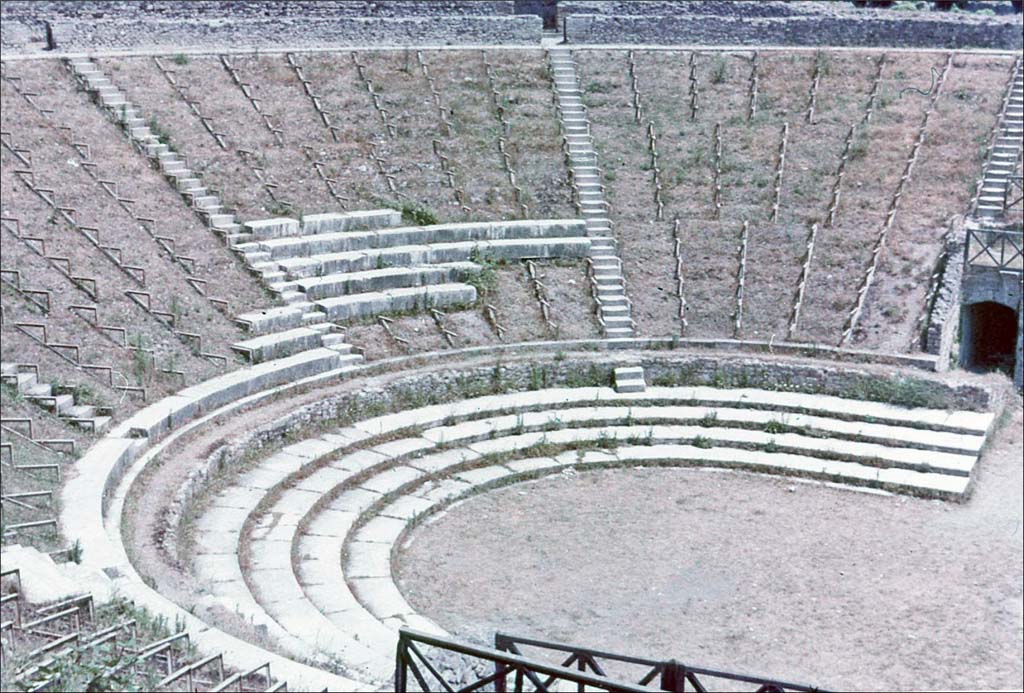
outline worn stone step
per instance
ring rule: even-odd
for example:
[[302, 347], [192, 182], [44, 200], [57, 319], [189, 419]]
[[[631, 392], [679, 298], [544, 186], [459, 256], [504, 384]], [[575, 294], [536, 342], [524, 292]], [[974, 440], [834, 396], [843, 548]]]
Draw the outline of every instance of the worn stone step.
[[274, 333], [238, 342], [231, 345], [231, 349], [240, 354], [249, 362], [255, 364], [287, 356], [321, 346], [322, 337], [320, 332], [307, 327], [300, 327], [280, 332]]
[[79, 60], [71, 62], [71, 65], [76, 74], [84, 76], [95, 74], [100, 72], [97, 66], [89, 60]]
[[276, 306], [244, 313], [237, 315], [235, 321], [247, 332], [254, 334], [262, 334], [305, 326], [308, 320], [304, 317], [307, 313], [316, 312], [322, 320], [327, 318], [324, 314], [316, 310], [312, 303], [303, 302], [284, 306]]
[[236, 246], [235, 250], [242, 253], [247, 264], [251, 267], [256, 268], [261, 266], [263, 262], [276, 267], [271, 261], [271, 253], [259, 249], [259, 244], [246, 244], [243, 246]]
[[18, 364], [6, 364], [4, 365], [11, 370], [5, 370], [0, 378], [5, 383], [16, 389], [20, 393], [24, 393], [29, 389], [36, 386], [38, 382], [37, 376], [31, 372], [18, 372]]
[[296, 290], [302, 291], [310, 301], [340, 296], [402, 288], [420, 287], [446, 283], [463, 281], [483, 270], [481, 266], [472, 262], [455, 262], [433, 265], [384, 268], [298, 280], [296, 284]]
[[52, 386], [48, 383], [35, 383], [25, 388], [21, 393], [27, 398], [34, 398], [49, 397], [53, 395]]
[[53, 411], [59, 415], [63, 415], [68, 410], [75, 405], [73, 396], [69, 394], [61, 394], [59, 395], [54, 395], [49, 398], [43, 400], [41, 404], [45, 408]]
[[112, 419], [110, 416], [93, 416], [75, 422], [81, 425], [85, 424], [83, 427], [91, 431], [99, 433], [106, 429], [109, 425]]
[[477, 299], [477, 292], [474, 286], [458, 283], [451, 283], [431, 286], [406, 288], [377, 292], [369, 292], [314, 301], [315, 305], [326, 314], [329, 320], [348, 320], [392, 313], [421, 312], [433, 307], [440, 309], [474, 304]]
[[379, 248], [279, 260], [279, 267], [287, 273], [290, 278], [300, 279], [339, 273], [361, 271], [392, 266], [408, 266], [470, 261], [478, 257], [485, 257], [496, 261], [509, 260], [562, 258], [569, 259], [587, 257], [591, 242], [584, 235], [569, 237], [486, 240]]
[[643, 367], [623, 367], [615, 368], [613, 372], [616, 391], [621, 393], [642, 392], [646, 391], [646, 385], [644, 371]]
[[287, 304], [296, 303], [302, 303], [306, 302], [306, 297], [304, 293], [299, 291], [284, 291], [279, 296], [282, 301]]
[[94, 416], [96, 410], [94, 406], [86, 405], [73, 405], [66, 410], [65, 415], [70, 418], [90, 418]]
[[229, 214], [217, 214], [209, 216], [209, 224], [215, 228], [228, 228], [237, 226], [235, 223], [234, 216]]
[[585, 226], [578, 221], [523, 220], [503, 222], [473, 222], [414, 227], [383, 228], [376, 230], [355, 231], [273, 239], [261, 242], [260, 247], [276, 259], [293, 258], [323, 254], [348, 252], [404, 246], [425, 246], [441, 243], [581, 236], [585, 235]]

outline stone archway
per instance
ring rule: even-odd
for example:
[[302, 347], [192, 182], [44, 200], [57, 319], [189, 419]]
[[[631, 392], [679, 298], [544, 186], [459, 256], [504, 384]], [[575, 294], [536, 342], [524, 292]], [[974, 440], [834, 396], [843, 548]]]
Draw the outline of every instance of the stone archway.
[[964, 306], [962, 323], [961, 360], [963, 367], [972, 370], [985, 371], [998, 370], [1013, 375], [1015, 366], [1018, 324], [1018, 316], [1014, 310], [1000, 303], [989, 301], [985, 301]]

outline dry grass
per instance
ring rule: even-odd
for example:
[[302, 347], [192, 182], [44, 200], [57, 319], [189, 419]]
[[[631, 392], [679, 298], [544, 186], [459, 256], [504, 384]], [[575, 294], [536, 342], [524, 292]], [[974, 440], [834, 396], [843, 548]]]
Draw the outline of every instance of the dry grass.
[[[184, 202], [131, 148], [121, 134], [71, 82], [56, 63], [43, 61], [18, 66], [26, 88], [36, 92], [38, 106], [55, 110], [51, 120], [46, 120], [4, 82], [3, 126], [17, 145], [30, 150], [37, 186], [54, 188], [57, 204], [73, 208], [78, 225], [97, 228], [100, 244], [111, 247], [125, 265], [142, 267], [146, 277], [137, 282], [38, 197], [12, 172], [21, 165], [6, 151], [3, 156], [3, 215], [19, 218], [23, 234], [44, 239], [49, 253], [68, 258], [72, 275], [96, 278], [98, 290], [97, 302], [7, 230], [4, 234], [3, 269], [19, 268], [28, 287], [51, 291], [52, 305], [48, 316], [19, 296], [5, 294], [5, 310], [10, 321], [45, 323], [50, 341], [81, 345], [81, 362], [113, 366], [116, 384], [143, 384], [155, 398], [220, 372], [220, 366], [200, 356], [199, 351], [167, 325], [128, 299], [125, 290], [149, 291], [153, 308], [174, 314], [175, 329], [202, 335], [202, 350], [231, 357], [227, 346], [241, 336], [230, 316], [219, 311], [187, 283], [188, 273], [165, 253], [128, 211], [119, 206], [98, 182], [85, 173], [75, 149], [61, 137], [57, 125], [68, 124], [74, 141], [89, 145], [99, 178], [115, 181], [120, 196], [134, 200], [134, 214], [155, 218], [154, 234], [175, 237], [177, 254], [195, 258], [194, 276], [209, 280], [210, 295], [224, 294], [236, 308], [263, 299], [255, 281], [244, 273], [226, 248], [199, 224]], [[77, 370], [24, 335], [5, 328], [3, 358], [39, 364], [46, 379], [90, 385], [97, 396], [93, 403], [119, 406], [121, 395], [97, 379]], [[154, 356], [144, 361], [117, 343], [118, 336], [91, 328], [87, 314], [72, 312], [72, 305], [97, 305], [101, 324], [124, 328], [130, 343], [142, 342]], [[185, 377], [161, 374], [161, 368], [184, 371]]]
[[[697, 54], [698, 99], [697, 118], [690, 120], [688, 51], [636, 51], [637, 76], [647, 117], [658, 133], [666, 221], [679, 217], [683, 231], [684, 276], [690, 336], [732, 336], [739, 228], [744, 219], [750, 222], [746, 303], [742, 337], [761, 339], [784, 336], [809, 226], [825, 219], [848, 126], [862, 118], [879, 56], [867, 52], [808, 54], [760, 53], [757, 115], [748, 120], [750, 52]], [[946, 219], [964, 210], [981, 165], [976, 152], [987, 140], [1010, 67], [1009, 58], [958, 57], [932, 119], [876, 285], [869, 298], [859, 345], [884, 350], [904, 350], [923, 298], [925, 284], [940, 249]], [[898, 94], [906, 87], [928, 88], [931, 67], [941, 68], [946, 54], [932, 53], [889, 53], [872, 121], [854, 140], [854, 157], [848, 162], [836, 226], [819, 233], [798, 339], [831, 342], [838, 339], [921, 120], [925, 97]], [[606, 184], [640, 334], [678, 334], [677, 303], [665, 298], [666, 288], [674, 294], [674, 266], [670, 226], [655, 221], [654, 190], [644, 124], [634, 121], [626, 51], [583, 50], [575, 52]], [[778, 224], [769, 222], [782, 123], [790, 124]], [[720, 123], [723, 140], [721, 217], [713, 219], [714, 130]], [[815, 64], [821, 69], [814, 118], [805, 120]]]

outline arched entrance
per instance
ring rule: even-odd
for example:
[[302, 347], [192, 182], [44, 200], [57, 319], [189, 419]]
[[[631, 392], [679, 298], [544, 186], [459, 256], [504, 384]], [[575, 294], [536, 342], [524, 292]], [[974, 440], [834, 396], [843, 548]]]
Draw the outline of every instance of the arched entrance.
[[1015, 311], [999, 303], [988, 301], [964, 306], [963, 311], [961, 343], [961, 363], [966, 369], [984, 372], [998, 370], [1013, 375], [1015, 362], [1015, 352], [1017, 340], [1018, 319]]

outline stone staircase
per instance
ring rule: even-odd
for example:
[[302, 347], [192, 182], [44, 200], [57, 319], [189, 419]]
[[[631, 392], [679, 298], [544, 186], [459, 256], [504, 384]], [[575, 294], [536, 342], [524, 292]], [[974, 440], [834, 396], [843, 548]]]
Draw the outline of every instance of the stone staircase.
[[325, 345], [334, 348], [332, 331], [345, 329], [334, 322], [472, 305], [479, 298], [472, 279], [485, 270], [485, 263], [544, 258], [580, 259], [588, 257], [591, 245], [584, 222], [578, 219], [448, 223], [425, 226], [400, 226], [402, 214], [392, 209], [306, 215], [299, 220], [284, 217], [248, 222], [243, 224], [253, 240], [234, 247], [250, 270], [261, 277], [266, 287], [285, 304], [238, 314], [236, 321], [248, 332], [258, 336], [232, 346], [254, 362], [277, 357], [316, 345], [317, 333], [321, 333]]
[[988, 160], [984, 172], [976, 209], [977, 216], [988, 218], [999, 218], [1005, 215], [1006, 194], [1011, 185], [1010, 178], [1015, 172], [1024, 136], [1024, 71], [1022, 71], [1022, 61], [1018, 59], [1015, 65], [1014, 72]]
[[[273, 229], [247, 228], [223, 205], [218, 193], [203, 184], [201, 174], [189, 168], [184, 157], [171, 149], [148, 126], [144, 116], [90, 59], [74, 59], [69, 62], [72, 71], [89, 92], [94, 94], [102, 105], [123, 128], [134, 145], [153, 163], [207, 224], [210, 230], [243, 256], [252, 271], [266, 281], [279, 278], [258, 265], [261, 257], [250, 257], [236, 247], [251, 241], [274, 236], [258, 235], [262, 231], [273, 234]], [[325, 347], [337, 351], [353, 362], [361, 361], [363, 356], [352, 353], [354, 347], [345, 343], [338, 327], [325, 321], [323, 313], [317, 313], [298, 326], [279, 334], [265, 336], [231, 345], [252, 364], [283, 357], [305, 350]], [[284, 294], [280, 297], [286, 303], [295, 298]], [[315, 215], [310, 224], [316, 227]]]
[[38, 368], [34, 365], [17, 363], [3, 362], [0, 365], [0, 381], [12, 387], [25, 399], [35, 403], [59, 417], [90, 432], [99, 432], [105, 429], [113, 417], [110, 408], [78, 404], [72, 394], [61, 392], [61, 388], [52, 384], [39, 382]]
[[572, 177], [574, 194], [579, 212], [586, 223], [587, 233], [591, 240], [589, 264], [593, 293], [598, 305], [599, 316], [606, 337], [629, 338], [635, 335], [635, 326], [631, 314], [631, 305], [626, 293], [621, 261], [618, 256], [609, 213], [609, 204], [605, 198], [586, 109], [576, 74], [576, 69], [570, 49], [561, 45], [548, 48], [548, 57], [560, 114], [565, 150]]
[[137, 149], [150, 159], [176, 189], [205, 221], [210, 229], [230, 245], [249, 240], [234, 214], [225, 209], [218, 194], [203, 184], [201, 174], [189, 168], [184, 157], [162, 142], [157, 134], [153, 133], [140, 109], [128, 101], [126, 97], [89, 58], [80, 58], [69, 61], [70, 68], [87, 90], [98, 98], [100, 103], [124, 129], [130, 139]]

